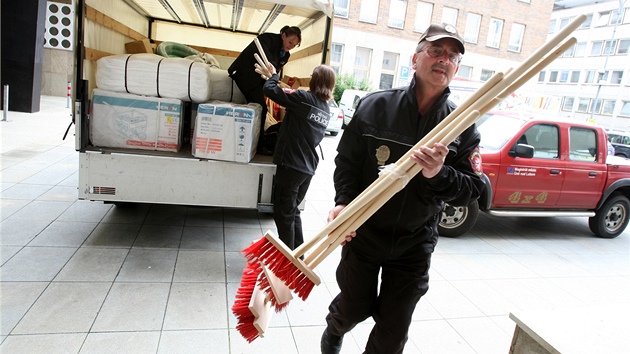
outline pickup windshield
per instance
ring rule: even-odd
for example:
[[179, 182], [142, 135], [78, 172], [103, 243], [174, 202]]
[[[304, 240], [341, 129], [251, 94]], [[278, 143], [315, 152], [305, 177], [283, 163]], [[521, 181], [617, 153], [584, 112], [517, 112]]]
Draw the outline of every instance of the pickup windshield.
[[476, 124], [481, 137], [480, 147], [491, 150], [498, 150], [503, 147], [508, 140], [514, 135], [525, 122], [522, 118], [508, 116], [489, 113], [481, 118]]

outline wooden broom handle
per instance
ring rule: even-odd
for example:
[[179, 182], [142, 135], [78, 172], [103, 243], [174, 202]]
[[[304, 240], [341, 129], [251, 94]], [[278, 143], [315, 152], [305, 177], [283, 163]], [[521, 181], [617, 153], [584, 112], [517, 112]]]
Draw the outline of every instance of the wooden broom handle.
[[[364, 207], [358, 212], [353, 214], [342, 226], [337, 228], [329, 241], [321, 244], [309, 255], [305, 261], [312, 270], [315, 267], [337, 247], [345, 240], [345, 237], [349, 232], [354, 231], [366, 221], [383, 205], [395, 194], [403, 188], [396, 188], [396, 184], [392, 184], [384, 191], [384, 195], [377, 196], [373, 203], [367, 206], [367, 211]], [[560, 46], [534, 66], [529, 68], [518, 80], [508, 85], [503, 91], [510, 93], [521, 87], [525, 83], [535, 76], [539, 72], [576, 43], [576, 38], [571, 38]], [[488, 102], [475, 114], [471, 113], [453, 129], [447, 129], [449, 132], [445, 137], [440, 139], [445, 145], [449, 144], [466, 129], [476, 121], [482, 115], [488, 112], [501, 100], [498, 97], [507, 97], [500, 95], [496, 98]], [[411, 162], [408, 174], [410, 179], [422, 170], [417, 164]], [[413, 161], [409, 159], [407, 161]]]
[[[502, 89], [498, 91], [499, 97], [499, 101], [503, 99], [517, 88], [525, 82], [517, 76], [530, 69], [530, 78], [538, 72], [531, 71], [531, 65], [539, 61], [541, 57], [580, 25], [586, 17], [581, 14], [568, 24], [565, 28], [526, 59], [516, 70], [510, 69], [505, 79], [502, 75], [495, 75], [461, 105], [455, 110], [441, 123], [436, 126], [432, 131], [438, 129], [442, 130], [463, 111], [467, 110], [472, 105], [483, 97], [488, 108], [483, 114], [484, 114], [496, 105], [494, 97], [487, 99], [488, 91], [497, 91], [492, 89], [500, 82], [512, 81], [507, 79], [520, 80], [520, 84], [518, 86], [514, 83], [507, 85], [499, 85]], [[304, 254], [320, 240], [327, 236], [340, 225], [351, 215], [355, 213], [370, 201], [365, 197], [370, 197], [387, 189], [387, 185], [383, 186], [379, 186], [385, 177], [381, 176], [365, 190], [338, 215], [336, 219], [327, 224], [321, 232], [296, 249], [294, 253], [299, 256]], [[403, 157], [408, 157], [415, 150], [417, 150], [416, 146], [426, 145], [426, 139], [420, 139], [422, 140]], [[551, 61], [548, 61], [543, 67], [547, 65]], [[514, 88], [509, 92], [508, 88]], [[375, 188], [377, 192], [372, 193]], [[397, 165], [402, 159], [396, 162]]]

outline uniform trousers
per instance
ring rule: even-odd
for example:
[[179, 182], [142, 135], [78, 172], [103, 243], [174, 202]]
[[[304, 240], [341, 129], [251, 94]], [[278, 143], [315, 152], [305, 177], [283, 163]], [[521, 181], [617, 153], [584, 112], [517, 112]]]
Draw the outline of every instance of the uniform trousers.
[[273, 215], [280, 239], [292, 250], [302, 244], [304, 239], [303, 234], [299, 206], [305, 196], [313, 176], [289, 168], [278, 166], [276, 171], [273, 197], [274, 210]]
[[[373, 354], [389, 354], [402, 353], [408, 337], [408, 331], [417, 302], [428, 291], [429, 271], [431, 256], [437, 241], [437, 235], [430, 237], [402, 237], [394, 239], [385, 235], [378, 237], [357, 232], [357, 236], [342, 248], [341, 260], [336, 272], [337, 281], [341, 291], [331, 303], [326, 319], [329, 331], [334, 335], [341, 336], [353, 329], [356, 325], [371, 316], [374, 320], [375, 324], [369, 336], [364, 353]], [[379, 288], [379, 272], [382, 276]]]

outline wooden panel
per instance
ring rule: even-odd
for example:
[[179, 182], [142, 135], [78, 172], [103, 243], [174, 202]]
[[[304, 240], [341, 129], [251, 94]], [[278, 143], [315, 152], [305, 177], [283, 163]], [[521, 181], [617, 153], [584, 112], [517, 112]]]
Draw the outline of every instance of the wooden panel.
[[126, 36], [136, 40], [140, 40], [147, 39], [147, 37], [138, 32], [115, 20], [106, 15], [91, 7], [86, 5], [86, 18], [99, 24], [105, 27], [109, 28]]

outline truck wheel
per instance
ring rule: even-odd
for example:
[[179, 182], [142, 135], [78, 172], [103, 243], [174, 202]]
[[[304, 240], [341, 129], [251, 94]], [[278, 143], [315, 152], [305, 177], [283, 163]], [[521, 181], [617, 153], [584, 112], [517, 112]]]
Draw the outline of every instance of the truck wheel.
[[614, 238], [624, 231], [630, 219], [630, 202], [627, 197], [617, 194], [610, 197], [597, 212], [595, 216], [589, 218], [589, 229], [599, 237], [608, 238]]
[[441, 214], [441, 217], [438, 225], [438, 229], [440, 236], [454, 237], [462, 235], [473, 227], [478, 219], [479, 209], [478, 201], [476, 199], [467, 206], [454, 206], [447, 204]]

